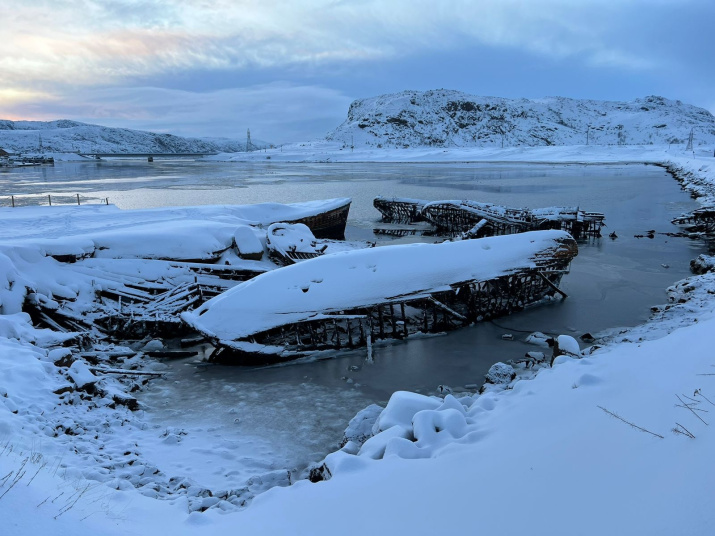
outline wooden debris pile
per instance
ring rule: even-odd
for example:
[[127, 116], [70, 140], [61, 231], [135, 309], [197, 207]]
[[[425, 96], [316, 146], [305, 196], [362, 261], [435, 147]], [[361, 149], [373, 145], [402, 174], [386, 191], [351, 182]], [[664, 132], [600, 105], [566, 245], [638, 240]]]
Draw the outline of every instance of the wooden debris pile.
[[113, 273], [93, 267], [85, 267], [81, 261], [73, 264], [74, 268], [96, 278], [95, 295], [90, 302], [56, 296], [51, 299], [37, 292], [28, 293], [24, 308], [37, 324], [62, 332], [79, 332], [85, 341], [110, 339], [114, 340], [142, 338], [147, 335], [158, 336], [175, 336], [184, 333], [186, 329], [180, 320], [180, 313], [194, 308], [233, 286], [264, 272], [219, 265], [155, 260], [146, 262], [165, 264], [171, 277], [158, 280], [148, 280], [140, 277]]
[[672, 223], [676, 225], [681, 225], [685, 227], [688, 232], [696, 233], [711, 234], [715, 231], [715, 207], [703, 207], [692, 212], [673, 219]]

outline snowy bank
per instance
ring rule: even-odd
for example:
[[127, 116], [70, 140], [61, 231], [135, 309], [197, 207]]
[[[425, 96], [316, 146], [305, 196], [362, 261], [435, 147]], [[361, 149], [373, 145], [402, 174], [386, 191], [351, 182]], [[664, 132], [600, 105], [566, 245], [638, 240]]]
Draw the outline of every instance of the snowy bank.
[[[27, 471], [0, 501], [1, 508], [14, 512], [9, 522], [14, 534], [33, 534], [36, 527], [51, 527], [54, 534], [150, 534], [162, 529], [177, 534], [212, 534], [229, 530], [252, 531], [265, 534], [363, 534], [378, 525], [382, 533], [411, 533], [458, 532], [476, 524], [482, 531], [503, 534], [541, 533], [578, 534], [708, 534], [715, 519], [710, 506], [715, 470], [710, 462], [714, 441], [712, 430], [687, 408], [707, 409], [715, 399], [710, 333], [715, 327], [711, 306], [699, 313], [698, 321], [655, 340], [618, 344], [581, 359], [559, 358], [553, 369], [544, 369], [532, 380], [515, 381], [508, 390], [496, 390], [480, 396], [441, 399], [397, 392], [373, 427], [378, 433], [361, 446], [349, 445], [325, 460], [333, 478], [315, 485], [303, 480], [288, 488], [274, 488], [256, 498], [248, 510], [226, 516], [215, 510], [188, 515], [186, 501], [156, 502], [129, 489], [114, 491], [94, 484], [91, 469], [97, 464], [91, 456], [84, 461], [90, 481], [54, 468], [65, 466], [76, 454], [60, 459], [50, 438], [37, 443], [42, 426], [23, 424], [54, 408], [49, 390], [59, 385], [48, 376], [42, 355], [4, 341], [3, 386], [9, 380], [15, 385], [1, 401], [4, 430], [12, 433], [14, 451], [0, 454], [3, 475], [16, 471], [31, 454], [30, 441], [40, 445], [49, 465], [27, 462]], [[50, 502], [63, 492], [76, 497], [85, 488], [89, 489], [64, 516], [52, 521], [71, 501]], [[710, 276], [706, 289], [712, 291], [715, 282]], [[698, 414], [711, 425], [708, 413]], [[355, 515], [356, 503], [365, 515]], [[0, 490], [7, 491], [13, 475]]]

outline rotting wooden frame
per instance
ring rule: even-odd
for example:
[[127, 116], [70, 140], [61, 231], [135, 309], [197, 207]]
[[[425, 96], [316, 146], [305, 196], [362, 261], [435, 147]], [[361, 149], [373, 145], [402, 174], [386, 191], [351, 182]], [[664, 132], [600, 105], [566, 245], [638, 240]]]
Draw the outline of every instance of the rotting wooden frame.
[[[588, 237], [600, 237], [605, 217], [602, 213], [593, 212], [575, 211], [553, 219], [540, 218], [532, 210], [493, 206], [499, 210], [492, 210], [490, 204], [465, 202], [459, 203], [450, 201], [440, 202], [428, 202], [408, 199], [376, 197], [373, 201], [373, 205], [382, 215], [382, 222], [410, 224], [422, 221], [427, 221], [436, 227], [436, 231], [420, 233], [450, 236], [456, 236], [469, 231], [482, 220], [486, 220], [486, 224], [480, 228], [474, 237], [497, 236], [539, 230], [555, 229], [568, 232], [577, 239]], [[388, 234], [398, 236], [417, 233], [413, 230], [379, 230], [379, 234]]]
[[398, 198], [392, 198], [376, 197], [373, 201], [373, 205], [382, 215], [382, 221], [396, 223], [413, 223], [425, 220], [421, 213], [423, 204], [415, 200], [411, 200]]

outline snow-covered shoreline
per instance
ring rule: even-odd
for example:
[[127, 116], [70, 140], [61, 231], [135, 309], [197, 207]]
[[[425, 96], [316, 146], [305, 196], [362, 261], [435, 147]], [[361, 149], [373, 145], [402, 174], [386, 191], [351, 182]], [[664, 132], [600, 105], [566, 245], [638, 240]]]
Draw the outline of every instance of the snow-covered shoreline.
[[[609, 533], [710, 533], [715, 519], [710, 509], [714, 471], [709, 460], [715, 438], [686, 406], [698, 401], [702, 410], [715, 400], [714, 376], [709, 335], [715, 327], [712, 303], [715, 279], [707, 273], [676, 284], [670, 292], [674, 303], [646, 324], [613, 336], [605, 347], [581, 359], [559, 357], [553, 369], [544, 368], [531, 381], [514, 381], [509, 389], [490, 389], [482, 396], [438, 399], [399, 392], [374, 425], [377, 434], [362, 446], [352, 443], [326, 459], [332, 478], [316, 485], [303, 481], [259, 495], [247, 510], [222, 516], [220, 506], [203, 513], [188, 513], [197, 501], [220, 504], [196, 488], [171, 501], [157, 501], [116, 480], [117, 491], [91, 477], [92, 469], [98, 467], [97, 450], [105, 438], [76, 444], [79, 452], [67, 453], [71, 435], [61, 443], [45, 437], [42, 425], [56, 408], [52, 391], [60, 388], [51, 356], [42, 347], [49, 334], [31, 329], [22, 315], [0, 317], [0, 379], [0, 478], [12, 472], [0, 489], [0, 511], [12, 512], [11, 533], [23, 535], [49, 529], [56, 534], [125, 534], [170, 530], [177, 534], [213, 533], [235, 529], [271, 534], [365, 533], [463, 531], [473, 526], [495, 533], [603, 534]], [[562, 163], [650, 163], [664, 166], [705, 204], [715, 201], [715, 159], [703, 152], [691, 157], [661, 148], [625, 147], [555, 147], [494, 150], [391, 150], [348, 153], [319, 146], [309, 151], [250, 153], [255, 161], [358, 161], [432, 162], [479, 161]], [[102, 419], [127, 419], [127, 426], [136, 426], [116, 408]], [[62, 492], [73, 499], [52, 502]], [[634, 429], [613, 414], [650, 432]], [[134, 464], [123, 467], [130, 480]]]
[[224, 153], [204, 157], [202, 160], [234, 162], [262, 162], [368, 163], [373, 162], [418, 163], [464, 163], [471, 162], [496, 163], [561, 164], [606, 164], [651, 163], [691, 157], [706, 158], [713, 156], [712, 148], [696, 146], [694, 152], [685, 152], [683, 145], [574, 145], [494, 147], [431, 147], [383, 148], [356, 146], [352, 149], [335, 142], [319, 140], [310, 142], [286, 144], [277, 148], [243, 153]]

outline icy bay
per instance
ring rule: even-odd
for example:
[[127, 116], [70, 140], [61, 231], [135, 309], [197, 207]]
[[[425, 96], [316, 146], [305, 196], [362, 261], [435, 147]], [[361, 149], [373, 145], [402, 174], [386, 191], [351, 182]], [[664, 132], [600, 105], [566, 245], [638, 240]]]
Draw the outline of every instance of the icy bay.
[[[149, 408], [146, 418], [164, 426], [191, 431], [181, 446], [153, 445], [159, 460], [162, 448], [185, 449], [186, 457], [173, 456], [171, 474], [187, 474], [206, 485], [222, 487], [238, 486], [250, 475], [277, 468], [299, 468], [336, 448], [348, 419], [369, 403], [384, 403], [393, 391], [403, 388], [432, 394], [440, 384], [462, 391], [466, 384], [479, 384], [492, 362], [522, 357], [526, 351], [540, 349], [523, 342], [531, 331], [579, 334], [641, 323], [649, 316], [649, 307], [665, 302], [665, 287], [689, 275], [688, 262], [702, 250], [702, 244], [658, 233], [678, 231], [668, 221], [697, 205], [662, 168], [641, 165], [413, 164], [261, 164], [158, 161], [151, 163], [118, 160], [93, 163], [65, 163], [52, 167], [13, 170], [0, 175], [2, 205], [8, 205], [7, 195], [34, 194], [33, 202], [45, 203], [46, 194], [103, 198], [125, 209], [178, 205], [289, 202], [335, 197], [353, 197], [347, 237], [374, 240], [371, 229], [380, 216], [371, 205], [375, 195], [438, 199], [465, 199], [531, 208], [555, 205], [572, 205], [606, 214], [606, 234], [616, 232], [618, 239], [601, 238], [580, 243], [580, 252], [562, 286], [570, 298], [444, 336], [417, 338], [405, 342], [379, 345], [374, 349], [374, 362], [366, 362], [364, 350], [348, 353], [331, 360], [262, 369], [214, 367], [196, 369], [191, 363], [173, 363], [171, 382], [156, 383], [141, 398]], [[654, 239], [634, 237], [655, 229]], [[514, 341], [502, 340], [502, 334], [513, 334]]]

